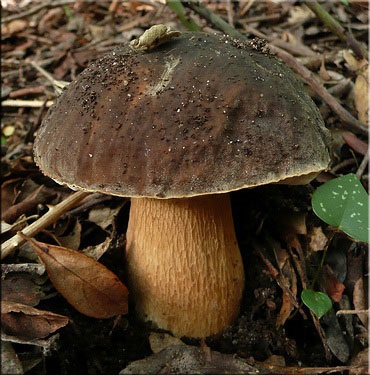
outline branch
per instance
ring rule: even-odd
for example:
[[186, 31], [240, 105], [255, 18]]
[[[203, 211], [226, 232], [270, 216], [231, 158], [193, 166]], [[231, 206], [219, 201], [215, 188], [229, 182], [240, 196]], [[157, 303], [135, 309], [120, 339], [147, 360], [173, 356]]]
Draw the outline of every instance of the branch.
[[[52, 224], [64, 213], [75, 206], [80, 201], [90, 194], [90, 193], [83, 191], [79, 191], [72, 194], [63, 201], [58, 204], [52, 208], [44, 215], [30, 225], [21, 231], [23, 234], [29, 237], [33, 237], [34, 236], [47, 227]], [[8, 240], [4, 242], [1, 246], [1, 259], [3, 259], [20, 246], [26, 241], [22, 238], [18, 233]]]

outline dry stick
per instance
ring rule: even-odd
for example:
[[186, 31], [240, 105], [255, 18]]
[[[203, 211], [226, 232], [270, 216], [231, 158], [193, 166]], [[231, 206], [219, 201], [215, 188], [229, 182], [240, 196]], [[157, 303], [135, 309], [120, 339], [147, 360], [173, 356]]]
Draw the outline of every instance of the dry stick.
[[[338, 116], [343, 122], [347, 128], [357, 133], [368, 134], [368, 130], [367, 126], [359, 121], [346, 110], [322, 85], [314, 76], [312, 72], [308, 69], [290, 54], [277, 47], [272, 44], [269, 44], [270, 50], [274, 53], [304, 79], [306, 83], [312, 87], [315, 91], [329, 106]], [[190, 8], [205, 18], [216, 27], [225, 33], [235, 38], [244, 40], [247, 38], [220, 17], [198, 2], [192, 0], [184, 3], [184, 5]], [[248, 31], [252, 31], [253, 34], [261, 38], [265, 38], [265, 35], [258, 31], [250, 27], [246, 27]]]
[[365, 170], [368, 165], [369, 159], [369, 154], [367, 153], [364, 157], [356, 173], [356, 175], [360, 180]]
[[41, 85], [42, 86], [27, 87], [15, 90], [11, 92], [10, 91], [9, 98], [13, 99], [27, 95], [43, 94], [45, 91], [45, 86]]
[[305, 1], [305, 5], [314, 12], [319, 19], [336, 35], [342, 40], [346, 42], [353, 51], [360, 59], [367, 58], [368, 54], [367, 50], [361, 43], [357, 41], [351, 33], [345, 30], [343, 26], [336, 20], [316, 1]]
[[[39, 233], [42, 230], [52, 224], [64, 213], [75, 206], [79, 202], [90, 194], [89, 192], [79, 191], [72, 194], [63, 201], [58, 204], [52, 208], [44, 215], [30, 225], [21, 231], [23, 234], [29, 237], [32, 237]], [[3, 259], [7, 256], [13, 251], [24, 243], [26, 241], [18, 234], [17, 234], [5, 242], [1, 245], [1, 259]]]
[[41, 100], [29, 100], [13, 99], [9, 99], [1, 102], [2, 107], [22, 107], [39, 108], [43, 106], [47, 107], [51, 107], [53, 105], [53, 101], [47, 101], [45, 104], [45, 101]]
[[59, 96], [62, 92], [63, 88], [67, 87], [69, 84], [69, 82], [54, 79], [50, 73], [49, 73], [38, 64], [32, 60], [28, 60], [29, 63], [37, 70], [53, 85], [55, 91]]
[[336, 313], [337, 317], [339, 315], [347, 315], [364, 314], [370, 314], [370, 310], [368, 309], [364, 310], [338, 310]]

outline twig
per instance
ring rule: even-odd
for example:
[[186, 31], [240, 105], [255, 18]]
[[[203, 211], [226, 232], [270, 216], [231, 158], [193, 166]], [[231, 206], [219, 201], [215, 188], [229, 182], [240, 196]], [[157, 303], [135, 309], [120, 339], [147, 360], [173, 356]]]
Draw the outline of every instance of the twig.
[[11, 92], [10, 91], [9, 98], [15, 99], [13, 98], [15, 98], [28, 95], [43, 94], [45, 91], [45, 87], [43, 86], [38, 86], [34, 87], [27, 87], [15, 90]]
[[55, 91], [59, 96], [62, 92], [63, 88], [64, 88], [69, 85], [69, 82], [54, 79], [51, 74], [50, 74], [38, 64], [32, 60], [28, 60], [29, 63], [37, 70], [53, 85]]
[[346, 42], [356, 55], [361, 59], [368, 58], [368, 52], [366, 48], [362, 44], [356, 40], [352, 34], [344, 29], [342, 25], [336, 20], [316, 1], [309, 0], [311, 1], [305, 1], [305, 5], [314, 12], [319, 19], [336, 35], [342, 40]]
[[45, 101], [39, 100], [29, 100], [13, 99], [9, 99], [1, 102], [2, 107], [22, 107], [39, 108], [43, 106], [47, 107], [51, 107], [52, 106], [54, 102], [52, 101], [47, 101], [45, 105]]
[[[30, 225], [21, 231], [23, 234], [29, 237], [32, 237], [39, 233], [39, 232], [53, 223], [65, 212], [72, 208], [79, 202], [90, 194], [89, 192], [79, 191], [72, 194], [63, 201], [58, 204], [52, 208], [44, 215]], [[3, 259], [7, 256], [13, 251], [24, 243], [26, 241], [18, 234], [17, 234], [2, 244], [1, 253], [1, 259]]]
[[369, 154], [367, 153], [364, 157], [356, 173], [356, 176], [360, 179], [363, 174], [365, 170], [368, 165], [369, 159]]
[[370, 310], [368, 309], [366, 310], [338, 310], [336, 313], [337, 317], [339, 315], [353, 315], [367, 313], [365, 314], [370, 314]]
[[[290, 54], [275, 46], [271, 43], [269, 44], [270, 50], [274, 53], [297, 73], [301, 76], [306, 83], [312, 87], [315, 91], [329, 106], [339, 117], [348, 129], [354, 132], [367, 135], [369, 130], [367, 126], [359, 121], [346, 110], [321, 84], [314, 76], [312, 72], [308, 69]], [[216, 27], [232, 37], [243, 40], [247, 38], [217, 15], [213, 13], [198, 1], [191, 0], [184, 3], [184, 4], [205, 18]], [[252, 28], [247, 27], [248, 30], [253, 30], [254, 35], [265, 38], [265, 35]]]
[[234, 16], [233, 5], [231, 1], [232, 0], [226, 0], [227, 4], [227, 11], [228, 23], [232, 26], [234, 26]]
[[356, 160], [353, 158], [349, 159], [347, 159], [337, 164], [330, 169], [330, 171], [332, 174], [336, 174], [337, 172], [343, 168], [350, 166], [356, 163]]
[[242, 17], [247, 13], [252, 6], [255, 1], [256, 0], [249, 0], [243, 7], [239, 13], [239, 16]]

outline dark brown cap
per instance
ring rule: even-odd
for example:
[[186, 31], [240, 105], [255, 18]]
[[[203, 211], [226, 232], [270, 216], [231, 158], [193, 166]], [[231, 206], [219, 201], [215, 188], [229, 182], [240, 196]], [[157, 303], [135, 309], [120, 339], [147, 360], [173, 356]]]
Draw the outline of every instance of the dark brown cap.
[[317, 108], [304, 89], [302, 84], [288, 68], [269, 54], [223, 36], [200, 33], [185, 33], [149, 51], [140, 52], [126, 46], [112, 52], [91, 64], [64, 92], [49, 111], [38, 133], [35, 143], [35, 160], [44, 173], [57, 181], [76, 188], [122, 196], [172, 198], [224, 192], [276, 182], [292, 177], [317, 173], [328, 167], [329, 159], [326, 130]]

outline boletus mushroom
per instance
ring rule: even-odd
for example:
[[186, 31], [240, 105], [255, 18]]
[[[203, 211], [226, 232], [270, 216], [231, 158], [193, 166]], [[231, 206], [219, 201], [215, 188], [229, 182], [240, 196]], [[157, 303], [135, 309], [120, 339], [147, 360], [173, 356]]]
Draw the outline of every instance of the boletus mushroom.
[[46, 175], [73, 188], [131, 198], [126, 253], [131, 293], [139, 316], [178, 336], [203, 337], [218, 333], [234, 322], [238, 314], [244, 286], [243, 265], [235, 234], [228, 192], [273, 183], [305, 184], [329, 165], [327, 133], [318, 110], [301, 83], [289, 69], [268, 53], [262, 43], [245, 43], [220, 35], [210, 35], [198, 32], [171, 35], [165, 26], [160, 26], [161, 35], [139, 40], [128, 46], [121, 47], [90, 64], [62, 94], [46, 115], [35, 141], [35, 161]]

